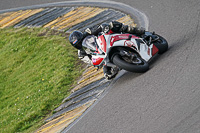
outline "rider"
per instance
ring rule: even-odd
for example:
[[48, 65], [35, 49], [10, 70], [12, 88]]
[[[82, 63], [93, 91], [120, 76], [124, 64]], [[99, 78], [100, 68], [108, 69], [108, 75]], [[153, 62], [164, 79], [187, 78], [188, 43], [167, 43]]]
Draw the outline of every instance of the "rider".
[[[144, 29], [141, 29], [127, 25], [123, 25], [122, 23], [115, 21], [113, 21], [108, 24], [102, 24], [102, 25], [91, 28], [87, 28], [84, 33], [83, 33], [79, 31], [74, 31], [70, 34], [69, 39], [69, 40], [72, 45], [73, 46], [78, 49], [78, 54], [79, 58], [83, 58], [86, 56], [88, 56], [91, 61], [91, 55], [87, 53], [87, 50], [84, 50], [82, 44], [83, 40], [90, 35], [93, 35], [98, 36], [98, 34], [102, 32], [102, 31], [106, 33], [127, 33], [134, 34], [138, 36], [144, 35], [145, 31]], [[118, 72], [118, 69], [114, 69], [110, 67], [105, 66], [103, 67], [104, 75], [107, 79], [111, 79], [115, 77]], [[91, 46], [96, 44], [94, 44], [93, 44], [89, 47], [91, 48], [94, 46]]]

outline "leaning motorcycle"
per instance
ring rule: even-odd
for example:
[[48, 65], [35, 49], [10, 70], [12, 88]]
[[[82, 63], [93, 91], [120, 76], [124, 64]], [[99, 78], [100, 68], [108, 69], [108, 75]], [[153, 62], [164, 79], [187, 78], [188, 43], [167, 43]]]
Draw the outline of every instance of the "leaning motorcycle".
[[127, 71], [140, 73], [145, 72], [149, 69], [149, 63], [153, 58], [156, 54], [161, 54], [168, 50], [168, 44], [166, 40], [166, 39], [159, 35], [151, 32], [145, 32], [145, 34], [139, 37], [132, 34], [128, 34], [124, 33], [122, 34], [118, 34], [106, 32], [103, 32], [97, 37], [93, 35], [86, 37], [83, 41], [82, 45], [91, 51], [88, 52], [90, 53], [92, 62], [95, 67], [101, 68], [102, 66], [106, 66], [112, 68], [112, 69], [117, 68], [127, 70]]

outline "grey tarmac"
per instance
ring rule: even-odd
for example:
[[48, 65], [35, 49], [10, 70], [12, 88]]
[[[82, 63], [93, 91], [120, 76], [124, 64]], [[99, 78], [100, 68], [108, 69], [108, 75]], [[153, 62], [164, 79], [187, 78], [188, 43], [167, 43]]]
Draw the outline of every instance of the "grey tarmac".
[[[125, 72], [123, 76], [117, 80], [102, 99], [83, 117], [73, 126], [67, 131], [70, 133], [200, 133], [200, 60], [200, 29], [199, 25], [200, 17], [200, 0], [167, 0], [163, 1], [157, 0], [122, 0], [124, 1], [116, 0], [117, 1], [135, 8], [145, 13], [149, 20], [149, 30], [154, 31], [167, 39], [170, 47], [168, 51], [162, 55], [158, 56], [155, 61], [151, 64], [151, 68], [148, 72], [141, 74]], [[24, 1], [24, 0], [2, 0], [0, 6], [0, 10], [22, 6], [29, 6], [35, 4], [42, 4], [52, 2], [61, 2], [54, 0], [40, 0], [36, 1], [28, 0]]]

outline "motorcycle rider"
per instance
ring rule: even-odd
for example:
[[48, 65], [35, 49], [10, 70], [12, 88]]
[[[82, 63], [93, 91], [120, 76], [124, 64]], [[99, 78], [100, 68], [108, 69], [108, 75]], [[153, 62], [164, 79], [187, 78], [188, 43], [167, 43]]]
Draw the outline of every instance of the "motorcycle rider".
[[[127, 33], [134, 34], [138, 36], [144, 35], [145, 31], [144, 29], [141, 29], [127, 25], [123, 25], [122, 23], [115, 21], [113, 21], [108, 24], [103, 24], [99, 26], [96, 26], [92, 28], [87, 28], [84, 33], [83, 33], [79, 31], [74, 31], [70, 34], [69, 39], [70, 42], [72, 46], [78, 49], [78, 55], [80, 59], [83, 59], [86, 55], [90, 60], [90, 61], [92, 60], [91, 56], [88, 51], [88, 47], [86, 48], [83, 46], [82, 45], [83, 40], [87, 37], [91, 35], [98, 36], [101, 32], [108, 33]], [[105, 66], [103, 66], [103, 70], [105, 78], [110, 79], [114, 78], [118, 72], [119, 71], [118, 68], [114, 68]], [[91, 42], [93, 43], [89, 43], [89, 48], [90, 52], [93, 48], [96, 48], [95, 41]]]

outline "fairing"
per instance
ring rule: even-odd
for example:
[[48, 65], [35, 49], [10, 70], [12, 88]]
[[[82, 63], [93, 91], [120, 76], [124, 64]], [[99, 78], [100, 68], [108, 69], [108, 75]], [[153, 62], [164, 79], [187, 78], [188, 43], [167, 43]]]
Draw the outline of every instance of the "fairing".
[[[129, 34], [105, 34], [103, 35], [102, 35], [97, 38], [95, 36], [91, 36], [86, 39], [85, 40], [84, 38], [83, 45], [90, 49], [95, 50], [96, 55], [92, 55], [92, 59], [93, 65], [100, 65], [106, 56], [109, 52], [111, 47], [130, 47], [132, 48], [139, 53], [142, 58], [146, 61], [149, 61], [158, 51], [157, 47], [156, 46], [152, 44], [149, 46], [140, 38], [136, 36]], [[104, 53], [104, 55], [101, 54]], [[102, 56], [99, 56], [100, 55]]]

